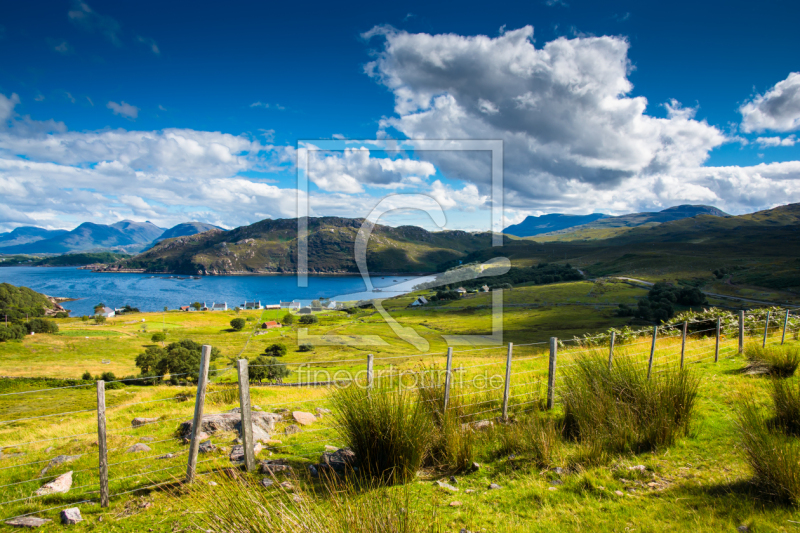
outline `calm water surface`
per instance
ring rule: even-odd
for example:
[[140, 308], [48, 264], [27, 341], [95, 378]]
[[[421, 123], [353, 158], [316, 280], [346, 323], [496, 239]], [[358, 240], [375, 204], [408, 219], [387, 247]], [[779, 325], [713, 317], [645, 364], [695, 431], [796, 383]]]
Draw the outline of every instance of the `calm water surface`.
[[110, 307], [121, 307], [127, 304], [145, 311], [159, 311], [166, 307], [173, 309], [197, 301], [209, 304], [213, 302], [226, 302], [230, 309], [247, 301], [261, 301], [262, 305], [294, 300], [307, 301], [317, 298], [330, 298], [334, 300], [355, 300], [373, 297], [391, 297], [409, 292], [415, 284], [429, 281], [432, 277], [389, 276], [372, 278], [373, 285], [383, 291], [378, 294], [365, 293], [366, 287], [360, 276], [308, 276], [308, 288], [299, 288], [295, 275], [239, 276], [207, 276], [196, 279], [180, 276], [122, 273], [96, 273], [71, 267], [2, 267], [0, 271], [0, 282], [27, 287], [50, 296], [74, 298], [78, 300], [61, 304], [73, 312], [73, 316], [92, 314], [94, 306], [101, 302]]

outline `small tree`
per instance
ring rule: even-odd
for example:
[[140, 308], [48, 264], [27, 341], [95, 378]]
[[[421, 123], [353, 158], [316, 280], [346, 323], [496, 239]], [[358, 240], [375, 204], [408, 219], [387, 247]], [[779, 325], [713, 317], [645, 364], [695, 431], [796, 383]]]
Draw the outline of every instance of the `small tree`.
[[246, 323], [245, 319], [241, 318], [235, 318], [229, 322], [234, 331], [239, 331], [241, 330], [245, 327]]
[[312, 344], [302, 344], [298, 346], [298, 352], [308, 352], [312, 351], [314, 347], [313, 346]]
[[54, 321], [41, 318], [31, 318], [25, 325], [28, 333], [34, 332], [35, 333], [57, 333], [59, 330], [57, 325]]
[[287, 368], [285, 364], [281, 363], [275, 358], [262, 355], [257, 358], [250, 367], [249, 376], [250, 380], [260, 382], [264, 380], [272, 381], [278, 383], [282, 383], [283, 379], [291, 374], [291, 371]]
[[81, 379], [84, 380], [92, 380], [92, 376], [90, 372], [89, 371], [85, 371], [83, 374]]
[[287, 349], [285, 345], [281, 343], [274, 343], [265, 348], [265, 355], [273, 357], [282, 357], [287, 353]]
[[318, 319], [316, 316], [312, 315], [304, 315], [299, 318], [299, 323], [305, 325], [318, 323]]
[[237, 315], [240, 313], [241, 309], [240, 307], [236, 306], [234, 309]]
[[93, 321], [98, 325], [104, 324], [106, 321], [107, 320], [105, 316], [99, 315], [95, 315], [97, 316], [93, 317]]
[[191, 307], [198, 311], [203, 307], [203, 306], [204, 305], [199, 302], [194, 302], [191, 304]]
[[166, 333], [162, 332], [156, 332], [158, 333], [154, 333], [151, 337], [151, 341], [154, 342], [161, 342], [163, 346], [163, 344], [166, 339]]
[[94, 313], [97, 314], [101, 312], [102, 312], [105, 307], [105, 304], [103, 303], [98, 303], [94, 308]]
[[281, 321], [283, 325], [292, 325], [294, 321], [294, 317], [291, 313], [287, 312], [283, 317]]
[[168, 306], [164, 306], [164, 312], [168, 312]]

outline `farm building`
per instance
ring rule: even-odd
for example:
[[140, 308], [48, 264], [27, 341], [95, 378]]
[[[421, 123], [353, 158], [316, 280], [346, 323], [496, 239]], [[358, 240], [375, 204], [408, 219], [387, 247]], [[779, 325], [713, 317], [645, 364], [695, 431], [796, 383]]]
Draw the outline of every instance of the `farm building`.
[[412, 302], [411, 306], [420, 306], [424, 305], [428, 303], [428, 301], [425, 297], [421, 296], [420, 296], [413, 302]]
[[465, 296], [467, 294], [467, 290], [462, 287], [459, 287], [456, 291], [461, 297]]
[[268, 321], [263, 323], [262, 322], [261, 328], [264, 329], [270, 329], [281, 328], [282, 326], [281, 324], [275, 321]]
[[212, 303], [212, 305], [210, 308], [211, 311], [227, 311], [228, 307], [226, 302], [222, 302], [224, 303]]
[[253, 301], [247, 302], [247, 301], [243, 304], [242, 308], [246, 310], [258, 310], [263, 309], [263, 308], [260, 301]]
[[305, 315], [309, 315], [312, 314], [312, 309], [309, 307], [301, 307], [297, 312], [297, 314]]
[[264, 309], [269, 310], [276, 310], [281, 309], [281, 305], [277, 304], [269, 304], [264, 306]]
[[280, 308], [285, 309], [294, 310], [298, 310], [301, 306], [300, 302], [295, 302], [291, 301], [287, 302], [281, 301], [280, 304]]
[[103, 307], [103, 309], [96, 313], [96, 316], [102, 316], [108, 318], [114, 317], [116, 313], [114, 309], [107, 307]]

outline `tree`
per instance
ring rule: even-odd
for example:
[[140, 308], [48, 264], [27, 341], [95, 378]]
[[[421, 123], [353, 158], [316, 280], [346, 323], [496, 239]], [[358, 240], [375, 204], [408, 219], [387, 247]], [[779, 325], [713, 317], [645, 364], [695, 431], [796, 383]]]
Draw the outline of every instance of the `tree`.
[[305, 325], [318, 323], [318, 319], [316, 316], [312, 315], [304, 315], [299, 318], [299, 323]]
[[17, 324], [11, 324], [6, 327], [0, 327], [0, 342], [3, 342], [11, 340], [20, 340], [24, 337], [26, 332], [25, 328], [21, 325]]
[[265, 355], [275, 357], [282, 357], [287, 353], [287, 349], [285, 345], [281, 343], [274, 343], [265, 348]]
[[[192, 383], [197, 381], [202, 353], [202, 346], [198, 343], [189, 339], [169, 344], [166, 348], [151, 346], [136, 358], [136, 366], [140, 368], [141, 376], [162, 376], [169, 374], [174, 378], [181, 376]], [[221, 353], [218, 348], [212, 348], [211, 355], [211, 361], [217, 359]]]
[[234, 331], [239, 331], [241, 330], [245, 327], [246, 323], [245, 319], [241, 318], [235, 318], [229, 322]]
[[309, 344], [302, 344], [298, 346], [298, 352], [309, 352], [313, 350], [314, 349], [313, 345]]
[[166, 339], [166, 333], [162, 332], [155, 332], [151, 337], [151, 341], [154, 342], [159, 342], [163, 343]]
[[41, 318], [33, 318], [24, 324], [28, 333], [56, 333], [60, 330], [54, 321]]
[[92, 380], [92, 376], [90, 372], [89, 371], [85, 371], [83, 374], [81, 379], [89, 381]]
[[203, 307], [203, 303], [202, 305], [201, 303], [196, 301], [191, 304], [190, 303], [191, 307], [198, 311]]
[[105, 323], [107, 319], [106, 318], [105, 316], [99, 315], [95, 315], [97, 316], [93, 317], [94, 322], [99, 325]]
[[287, 312], [283, 317], [280, 322], [284, 325], [292, 325], [294, 321], [294, 317], [291, 313]]
[[163, 306], [164, 312], [168, 312], [168, 306], [164, 306], [164, 308]]
[[97, 314], [101, 312], [102, 312], [105, 307], [105, 304], [103, 303], [98, 303], [94, 308], [94, 313]]
[[285, 377], [289, 376], [291, 372], [285, 364], [281, 363], [275, 358], [262, 355], [257, 358], [249, 368], [249, 377], [251, 381], [261, 382], [265, 380], [281, 383]]
[[240, 307], [236, 306], [234, 309], [237, 315], [240, 313], [241, 309]]

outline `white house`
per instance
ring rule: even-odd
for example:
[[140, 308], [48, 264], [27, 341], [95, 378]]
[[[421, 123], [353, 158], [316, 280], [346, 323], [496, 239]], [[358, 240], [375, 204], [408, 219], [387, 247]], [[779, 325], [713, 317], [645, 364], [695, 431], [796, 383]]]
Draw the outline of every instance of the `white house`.
[[281, 309], [281, 305], [277, 304], [268, 304], [264, 306], [264, 309], [269, 310], [277, 310]]
[[103, 309], [95, 314], [98, 316], [103, 316], [107, 318], [110, 318], [115, 316], [115, 310], [111, 308], [107, 307], [103, 307]]
[[459, 287], [456, 291], [461, 297], [465, 296], [467, 294], [467, 290], [462, 287]]
[[221, 303], [212, 303], [212, 305], [210, 308], [211, 311], [227, 311], [228, 309], [227, 304], [228, 303], [225, 302]]
[[424, 296], [420, 296], [410, 305], [413, 306], [420, 306], [424, 305], [428, 303], [428, 301]]
[[249, 302], [246, 301], [243, 305], [242, 308], [246, 310], [258, 310], [263, 309], [263, 308], [260, 301], [254, 302], [253, 301]]

